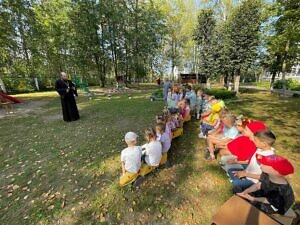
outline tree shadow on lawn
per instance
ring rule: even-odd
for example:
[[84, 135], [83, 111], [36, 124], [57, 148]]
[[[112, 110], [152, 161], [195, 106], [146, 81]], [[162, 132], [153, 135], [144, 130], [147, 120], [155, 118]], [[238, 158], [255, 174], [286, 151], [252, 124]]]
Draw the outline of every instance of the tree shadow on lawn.
[[[195, 123], [185, 125], [185, 134], [172, 142], [172, 147], [169, 153], [169, 159], [173, 167], [167, 168], [161, 168], [153, 173], [148, 175], [144, 183], [138, 188], [127, 187], [123, 188], [119, 188], [117, 184], [118, 176], [112, 172], [109, 176], [113, 177], [115, 182], [102, 190], [93, 202], [92, 210], [82, 211], [82, 217], [91, 215], [92, 212], [108, 224], [128, 223], [133, 224], [177, 224], [175, 217], [179, 217], [190, 224], [200, 224], [195, 222], [202, 219], [198, 217], [193, 219], [193, 214], [197, 215], [204, 212], [207, 206], [201, 206], [201, 198], [206, 198], [207, 202], [215, 201], [216, 193], [217, 189], [211, 188], [216, 186], [215, 181], [209, 181], [204, 185], [208, 184], [204, 190], [201, 186], [196, 190], [195, 195], [186, 192], [186, 187], [190, 186], [195, 189], [194, 184], [189, 185], [190, 182], [201, 182], [202, 177], [206, 175], [207, 171], [221, 174], [221, 170], [215, 166], [208, 166], [204, 165], [200, 168], [194, 168], [196, 162], [195, 153], [200, 150], [196, 147], [197, 137], [194, 130], [196, 129]], [[205, 217], [205, 221], [209, 221], [210, 212]], [[223, 185], [224, 175], [222, 172], [222, 182]], [[81, 217], [80, 221], [85, 221]]]
[[[38, 221], [52, 223], [54, 216], [73, 214], [72, 208], [76, 208], [82, 202], [91, 202], [95, 192], [99, 195], [98, 190], [112, 181], [116, 182], [120, 172], [120, 164], [119, 159], [120, 149], [125, 148], [122, 138], [128, 127], [117, 126], [116, 129], [112, 129], [114, 125], [119, 124], [118, 120], [113, 119], [117, 108], [114, 101], [105, 104], [86, 106], [84, 116], [81, 120], [71, 123], [66, 123], [62, 121], [49, 121], [45, 127], [45, 121], [35, 115], [26, 117], [26, 122], [21, 118], [13, 118], [1, 125], [8, 127], [12, 124], [19, 124], [18, 128], [14, 126], [4, 130], [7, 134], [6, 138], [2, 139], [1, 150], [1, 158], [8, 163], [3, 165], [2, 176], [13, 176], [1, 181], [1, 193], [3, 201], [0, 205], [2, 210], [0, 217], [3, 221], [12, 221], [17, 224], [32, 224]], [[129, 116], [132, 123], [131, 128], [135, 130], [148, 123], [152, 123], [156, 111], [161, 108], [158, 103], [154, 105], [149, 101], [146, 105], [152, 104], [153, 109], [149, 110], [147, 106], [141, 113], [149, 111], [147, 115], [140, 114], [136, 120], [133, 105], [125, 102], [122, 109], [124, 112], [122, 116]], [[6, 187], [12, 183], [18, 185], [18, 189], [14, 190], [13, 195], [6, 198], [8, 191]], [[62, 210], [60, 205], [66, 198], [66, 205]], [[17, 144], [11, 145], [15, 141], [24, 145], [16, 148]], [[137, 106], [141, 105], [141, 100], [136, 100]], [[101, 110], [101, 117], [95, 113]], [[23, 187], [30, 190], [23, 191]], [[14, 182], [9, 180], [14, 177]], [[12, 134], [24, 134], [21, 136]], [[18, 211], [18, 217], [14, 216]], [[118, 117], [122, 120], [125, 117]]]

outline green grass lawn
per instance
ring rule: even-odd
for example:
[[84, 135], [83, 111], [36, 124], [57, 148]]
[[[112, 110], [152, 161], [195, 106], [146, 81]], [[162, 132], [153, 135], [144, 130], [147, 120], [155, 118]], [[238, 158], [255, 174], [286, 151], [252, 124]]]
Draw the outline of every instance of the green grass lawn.
[[[163, 102], [151, 102], [148, 97], [151, 91], [144, 90], [132, 95], [132, 99], [128, 99], [127, 95], [115, 95], [110, 101], [105, 97], [96, 97], [92, 100], [82, 96], [77, 99], [81, 117], [79, 121], [68, 123], [62, 122], [60, 103], [56, 93], [52, 92], [18, 95], [28, 102], [44, 102], [29, 113], [0, 118], [0, 178], [0, 224], [181, 224], [209, 224], [212, 215], [231, 195], [230, 184], [225, 174], [216, 163], [208, 163], [203, 160], [205, 141], [197, 138], [198, 122], [191, 122], [185, 125], [185, 134], [173, 142], [170, 157], [172, 167], [159, 170], [148, 176], [147, 180], [137, 189], [127, 187], [120, 189], [117, 184], [120, 173], [120, 151], [126, 146], [122, 138], [127, 131], [136, 131], [140, 136], [139, 143], [143, 144], [143, 130], [148, 127], [154, 125], [154, 115], [161, 111]], [[300, 124], [300, 98], [284, 98], [263, 94], [244, 94], [239, 98], [244, 101], [228, 103], [229, 108], [235, 111], [266, 122], [278, 137], [275, 147], [277, 152], [290, 158], [297, 171], [289, 178], [296, 193], [300, 196], [300, 136], [298, 132]]]
[[250, 83], [245, 83], [245, 85], [250, 85], [258, 87], [267, 88], [265, 89], [270, 89], [270, 82], [252, 82]]

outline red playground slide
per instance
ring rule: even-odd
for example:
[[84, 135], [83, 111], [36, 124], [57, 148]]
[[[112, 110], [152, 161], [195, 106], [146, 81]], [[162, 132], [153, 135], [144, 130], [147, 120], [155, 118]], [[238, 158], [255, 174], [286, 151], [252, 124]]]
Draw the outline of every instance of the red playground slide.
[[2, 92], [0, 92], [0, 94], [2, 97], [7, 99], [15, 103], [20, 103], [22, 102], [18, 99], [14, 97], [7, 95]]

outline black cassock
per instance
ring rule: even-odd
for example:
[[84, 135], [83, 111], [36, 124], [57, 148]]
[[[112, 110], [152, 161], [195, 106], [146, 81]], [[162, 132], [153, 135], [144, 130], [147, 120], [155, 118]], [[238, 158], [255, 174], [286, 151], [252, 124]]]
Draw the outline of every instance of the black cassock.
[[[75, 99], [75, 96], [78, 96], [76, 88], [73, 82], [69, 80], [63, 80], [61, 79], [56, 81], [55, 89], [59, 94], [61, 98], [61, 102], [63, 115], [63, 120], [66, 121], [74, 121], [79, 119], [79, 115]], [[67, 92], [68, 88], [70, 90]]]

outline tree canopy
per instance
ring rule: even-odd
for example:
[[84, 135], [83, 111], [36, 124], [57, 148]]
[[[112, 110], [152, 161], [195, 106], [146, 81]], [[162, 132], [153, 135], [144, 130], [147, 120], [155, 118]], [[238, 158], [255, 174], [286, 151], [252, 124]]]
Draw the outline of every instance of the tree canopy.
[[91, 84], [103, 86], [121, 77], [127, 82], [138, 81], [153, 81], [156, 77], [164, 75], [169, 71], [173, 80], [176, 66], [181, 71], [187, 71], [199, 73], [211, 78], [224, 77], [226, 83], [237, 81], [235, 89], [238, 90], [238, 78], [262, 70], [271, 72], [274, 76], [279, 73], [284, 74], [290, 70], [293, 65], [299, 61], [300, 25], [299, 1], [295, 0], [288, 1], [278, 0], [271, 3], [266, 3], [261, 0], [234, 1], [230, 0], [204, 0], [199, 2], [191, 0], [117, 0], [113, 1], [105, 0], [101, 1], [93, 0], [51, 0], [47, 1], [29, 0], [7, 0], [0, 2], [0, 77], [10, 89], [15, 87], [21, 91], [26, 89], [32, 82], [33, 78], [38, 78], [45, 87], [53, 85], [53, 80], [59, 76], [59, 72], [65, 71], [74, 77], [87, 80]]

